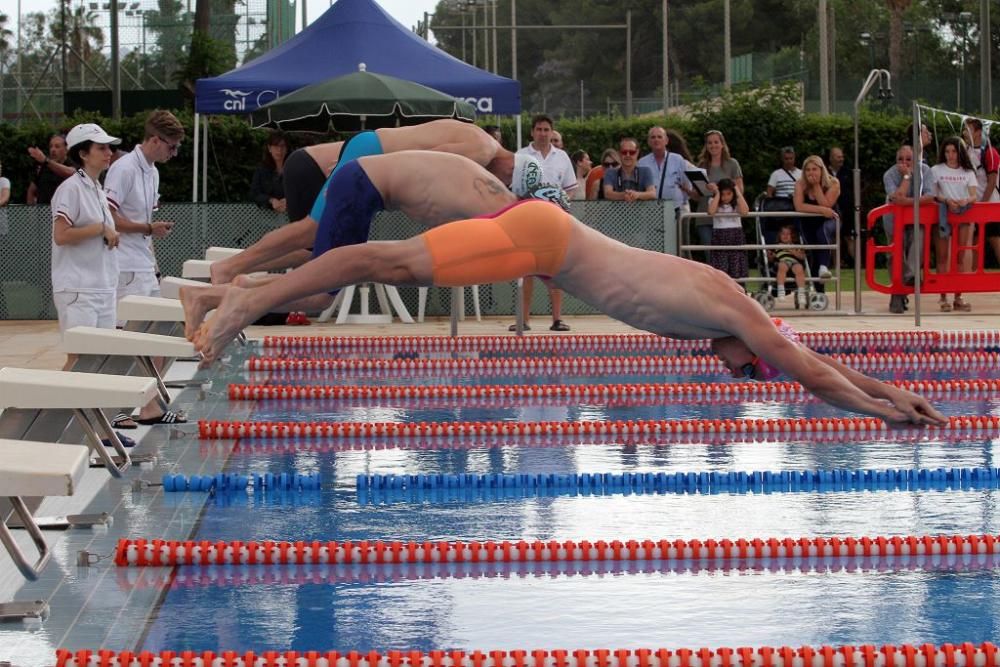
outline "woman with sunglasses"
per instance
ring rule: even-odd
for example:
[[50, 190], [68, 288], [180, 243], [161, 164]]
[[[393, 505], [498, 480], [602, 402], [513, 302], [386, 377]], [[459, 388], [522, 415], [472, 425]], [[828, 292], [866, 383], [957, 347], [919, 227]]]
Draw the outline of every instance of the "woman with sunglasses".
[[620, 165], [620, 156], [614, 148], [606, 148], [602, 154], [600, 164], [592, 169], [588, 175], [586, 182], [587, 200], [604, 200], [602, 185], [605, 170], [616, 168]]

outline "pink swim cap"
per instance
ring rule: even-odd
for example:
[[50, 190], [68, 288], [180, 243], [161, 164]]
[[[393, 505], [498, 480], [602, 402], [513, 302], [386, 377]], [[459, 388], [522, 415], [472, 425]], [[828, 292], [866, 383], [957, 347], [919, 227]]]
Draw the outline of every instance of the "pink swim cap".
[[[782, 372], [759, 357], [755, 355], [753, 363], [762, 379], [761, 381], [771, 381], [781, 376]], [[790, 325], [779, 318], [771, 318], [780, 334], [793, 343], [799, 343], [799, 337], [797, 333]]]

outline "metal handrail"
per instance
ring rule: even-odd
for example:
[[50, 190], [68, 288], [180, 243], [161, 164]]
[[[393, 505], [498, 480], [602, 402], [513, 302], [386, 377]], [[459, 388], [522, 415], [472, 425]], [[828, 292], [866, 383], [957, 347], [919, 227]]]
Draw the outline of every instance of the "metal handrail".
[[[681, 214], [677, 226], [677, 241], [678, 255], [683, 256], [684, 251], [739, 250], [772, 250], [789, 246], [780, 244], [709, 245], [711, 246], [686, 244], [684, 240], [689, 221], [699, 219], [711, 219], [716, 216], [701, 212]], [[796, 244], [791, 247], [807, 250], [831, 250], [833, 254], [832, 268], [833, 278], [824, 280], [817, 277], [808, 277], [807, 282], [835, 282], [835, 310], [841, 310], [842, 291], [841, 287], [840, 224], [835, 229], [835, 238], [832, 244]], [[773, 212], [751, 211], [744, 215], [734, 212], [726, 212], [726, 217], [738, 216], [742, 219], [751, 218], [787, 218], [792, 219], [811, 218], [828, 219], [821, 214], [783, 211]], [[777, 278], [760, 276], [736, 280], [740, 283], [775, 283]]]

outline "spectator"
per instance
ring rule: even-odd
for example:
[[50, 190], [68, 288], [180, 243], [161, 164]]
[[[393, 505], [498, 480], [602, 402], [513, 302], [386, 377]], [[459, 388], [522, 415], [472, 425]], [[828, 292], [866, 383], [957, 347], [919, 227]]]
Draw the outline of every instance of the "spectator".
[[[801, 224], [807, 244], [828, 245], [833, 243], [839, 222], [839, 213], [836, 208], [840, 189], [839, 182], [831, 177], [820, 156], [812, 155], [805, 159], [802, 170], [797, 170], [800, 175], [793, 188], [793, 200], [795, 211], [823, 216], [824, 220], [820, 223], [814, 218], [804, 219]], [[832, 275], [829, 269], [831, 254], [831, 250], [814, 250], [811, 255], [818, 267], [817, 276], [822, 279], [830, 279]], [[816, 291], [824, 291], [819, 283]]]
[[651, 200], [656, 199], [655, 187], [652, 170], [645, 166], [638, 165], [638, 141], [630, 136], [620, 140], [619, 147], [619, 153], [621, 157], [621, 163], [619, 167], [605, 170], [603, 184], [604, 198], [608, 200], [632, 202], [640, 200]]
[[285, 160], [289, 152], [287, 139], [283, 133], [273, 130], [269, 135], [265, 145], [262, 160], [254, 172], [251, 187], [252, 199], [258, 206], [278, 212], [286, 212], [286, 201], [284, 191], [283, 173]]
[[[63, 181], [57, 188], [51, 200], [53, 225], [51, 271], [53, 294], [61, 332], [78, 325], [113, 329], [115, 325], [115, 295], [119, 277], [118, 254], [119, 236], [104, 192], [99, 181], [100, 174], [110, 165], [113, 144], [120, 143], [120, 139], [107, 135], [98, 125], [89, 123], [75, 126], [67, 137], [70, 159], [80, 167], [77, 174]], [[69, 370], [77, 358], [71, 354], [67, 359], [65, 370]]]
[[[986, 202], [995, 202], [1000, 201], [1000, 191], [998, 191], [998, 170], [1000, 170], [1000, 155], [984, 134], [982, 122], [976, 118], [968, 118], [965, 122], [966, 135], [969, 142], [968, 154], [977, 178], [977, 201]], [[1000, 222], [991, 222], [986, 225], [985, 236], [996, 257], [1000, 260]]]
[[[705, 171], [709, 184], [709, 190], [714, 193], [716, 184], [723, 179], [730, 179], [739, 191], [743, 194], [744, 186], [741, 168], [737, 160], [731, 157], [723, 133], [717, 130], [709, 130], [705, 135], [705, 144], [698, 158], [697, 167]], [[712, 220], [700, 218], [696, 220], [695, 227], [700, 245], [709, 245], [713, 243], [714, 227]], [[711, 198], [707, 197], [703, 198], [696, 191], [694, 195], [699, 198], [698, 212], [707, 212]]]
[[[744, 245], [745, 241], [741, 216], [749, 214], [749, 209], [742, 193], [731, 179], [723, 178], [716, 185], [712, 198], [709, 202], [707, 211], [712, 217], [712, 245], [719, 246]], [[723, 249], [709, 252], [709, 264], [736, 280], [747, 278], [749, 274], [747, 254], [745, 250]]]
[[620, 166], [620, 157], [617, 151], [613, 148], [606, 148], [602, 154], [601, 161], [599, 165], [593, 168], [587, 178], [586, 184], [588, 200], [604, 200], [603, 183], [604, 174], [607, 170]]
[[74, 174], [75, 169], [71, 165], [67, 158], [67, 141], [61, 134], [52, 134], [48, 142], [48, 155], [44, 154], [41, 150], [34, 146], [28, 148], [28, 152], [37, 164], [27, 191], [26, 200], [27, 205], [42, 204], [46, 205], [50, 204], [55, 191], [64, 180]]
[[[883, 176], [887, 203], [908, 206], [913, 204], [913, 148], [905, 144], [897, 150], [895, 165], [886, 171]], [[904, 285], [913, 285], [915, 272], [920, 263], [920, 250], [913, 246], [913, 229], [910, 225], [904, 232], [904, 245], [903, 278]], [[933, 191], [933, 177], [930, 166], [921, 163], [921, 179], [920, 204], [934, 202]], [[890, 300], [890, 312], [898, 314], [906, 311], [907, 301], [905, 295], [891, 295]], [[894, 236], [894, 220], [892, 215], [885, 215], [883, 219], [883, 226], [891, 244]]]
[[497, 125], [487, 125], [483, 126], [483, 130], [491, 136], [502, 146], [504, 145], [502, 132], [500, 127]]
[[[548, 184], [560, 186], [570, 198], [574, 198], [577, 181], [575, 171], [568, 155], [561, 149], [551, 144], [554, 130], [552, 118], [543, 114], [535, 116], [532, 120], [532, 142], [517, 152], [533, 157], [541, 164], [543, 181]], [[552, 306], [552, 324], [549, 330], [558, 331], [567, 331], [571, 329], [561, 319], [562, 292], [549, 285], [548, 289]], [[533, 280], [529, 278], [523, 281], [524, 328], [530, 330], [528, 324], [533, 293]], [[516, 325], [511, 325], [510, 331], [516, 330]]]
[[[173, 114], [167, 111], [155, 110], [147, 116], [144, 126], [144, 139], [132, 151], [113, 163], [108, 171], [104, 187], [116, 228], [121, 237], [118, 254], [119, 274], [117, 285], [117, 300], [129, 295], [146, 296], [159, 296], [160, 292], [153, 240], [166, 238], [171, 232], [175, 223], [164, 220], [152, 220], [159, 203], [159, 173], [155, 163], [168, 161], [177, 154], [184, 137], [184, 128]], [[177, 412], [163, 411], [154, 400], [141, 408], [137, 419], [133, 420], [128, 414], [122, 413], [115, 417], [114, 425], [120, 428], [136, 428], [135, 422], [146, 425], [182, 423], [187, 420]]]
[[776, 272], [777, 302], [784, 302], [787, 298], [785, 285], [789, 270], [792, 272], [796, 285], [795, 308], [808, 309], [808, 302], [804, 264], [806, 255], [804, 250], [795, 246], [800, 243], [794, 224], [783, 224], [779, 230], [777, 241], [782, 247], [770, 252], [777, 265]]
[[668, 136], [668, 132], [663, 127], [655, 126], [648, 131], [647, 142], [651, 152], [639, 160], [639, 167], [647, 167], [653, 172], [656, 200], [670, 199], [673, 203], [676, 217], [678, 220], [682, 212], [688, 210], [688, 193], [692, 187], [684, 172], [690, 160], [682, 137], [676, 133], [672, 133], [673, 139]]
[[565, 150], [561, 133], [553, 129], [551, 135], [551, 144], [552, 146], [561, 150]]
[[802, 172], [796, 165], [796, 157], [795, 148], [786, 145], [781, 152], [781, 167], [773, 171], [767, 184], [766, 193], [768, 198], [781, 198], [791, 200], [794, 196], [796, 185], [802, 177]]
[[588, 175], [592, 169], [592, 162], [588, 152], [581, 150], [577, 150], [571, 156], [571, 161], [574, 167], [577, 178], [577, 187], [571, 195], [571, 199], [581, 200], [586, 198], [587, 188], [586, 184]]
[[841, 240], [846, 250], [847, 256], [854, 260], [854, 241], [855, 234], [853, 213], [854, 209], [854, 198], [851, 171], [845, 165], [845, 155], [843, 149], [838, 146], [834, 146], [829, 149], [828, 160], [828, 169], [830, 173], [840, 184], [840, 194], [837, 207], [841, 215]]
[[[935, 188], [935, 198], [939, 204], [938, 225], [935, 239], [938, 274], [948, 273], [950, 269], [952, 231], [957, 226], [958, 246], [971, 246], [974, 229], [974, 225], [953, 223], [952, 216], [966, 212], [977, 199], [977, 184], [976, 175], [966, 150], [960, 138], [953, 136], [941, 142], [937, 163], [932, 169]], [[948, 304], [947, 293], [941, 293], [939, 303], [940, 310], [945, 313], [954, 310], [965, 312], [971, 311], [971, 305], [963, 300], [961, 293], [956, 293], [953, 304]], [[957, 266], [959, 273], [972, 273], [972, 251], [959, 251]]]
[[11, 187], [10, 180], [2, 176], [2, 165], [0, 165], [0, 235], [5, 235], [9, 231], [7, 207], [10, 201]]
[[[932, 143], [933, 138], [931, 133], [925, 124], [921, 123], [920, 130], [920, 134], [922, 149], [922, 161], [926, 162], [929, 156], [933, 156], [933, 152], [928, 149]], [[913, 124], [911, 123], [906, 130], [902, 143], [904, 145], [913, 147]]]

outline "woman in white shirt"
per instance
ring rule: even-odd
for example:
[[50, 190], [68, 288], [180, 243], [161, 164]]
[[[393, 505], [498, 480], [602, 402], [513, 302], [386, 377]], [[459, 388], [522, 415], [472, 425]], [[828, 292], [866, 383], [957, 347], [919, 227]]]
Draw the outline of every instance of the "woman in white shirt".
[[[939, 206], [938, 225], [935, 236], [937, 273], [947, 273], [950, 269], [952, 228], [957, 227], [958, 244], [962, 246], [972, 245], [974, 225], [952, 223], [951, 218], [966, 211], [977, 200], [977, 181], [975, 172], [960, 138], [953, 136], [942, 140], [939, 151], [938, 162], [931, 170], [935, 180], [934, 194]], [[953, 310], [967, 312], [971, 310], [971, 305], [964, 301], [960, 293], [956, 293], [953, 304], [949, 303], [946, 294], [941, 293], [939, 307], [944, 313]], [[972, 273], [973, 252], [965, 250], [958, 253], [957, 268], [960, 273]]]
[[[116, 322], [115, 298], [119, 274], [116, 249], [120, 239], [98, 176], [110, 166], [113, 145], [120, 144], [120, 139], [108, 135], [96, 124], [88, 123], [75, 126], [66, 137], [70, 159], [78, 168], [77, 172], [62, 182], [53, 195], [51, 206], [53, 221], [52, 264], [51, 269], [53, 292], [61, 332], [78, 325], [114, 329]], [[75, 361], [75, 355], [70, 355], [65, 366], [68, 370]]]

